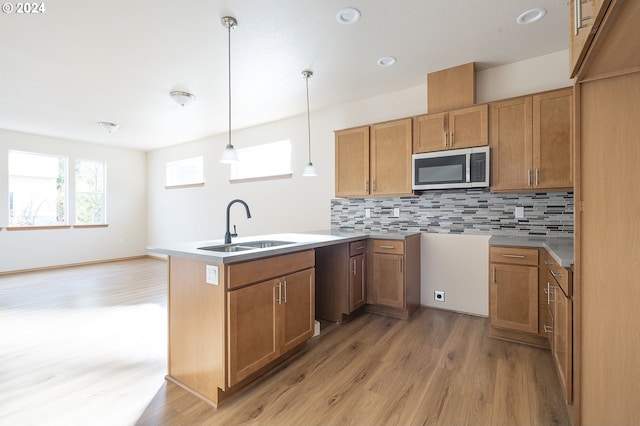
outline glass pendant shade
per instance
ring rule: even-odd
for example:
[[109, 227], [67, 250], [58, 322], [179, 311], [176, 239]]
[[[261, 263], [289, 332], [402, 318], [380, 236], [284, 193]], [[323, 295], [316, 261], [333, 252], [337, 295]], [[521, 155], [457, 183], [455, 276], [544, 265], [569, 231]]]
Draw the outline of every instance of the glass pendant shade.
[[233, 145], [229, 144], [225, 147], [225, 148], [222, 154], [220, 161], [222, 163], [230, 164], [236, 162], [238, 162], [238, 158], [237, 153]]
[[301, 175], [309, 177], [317, 176], [317, 174], [316, 170], [314, 166], [311, 162], [309, 162], [304, 169], [303, 174]]

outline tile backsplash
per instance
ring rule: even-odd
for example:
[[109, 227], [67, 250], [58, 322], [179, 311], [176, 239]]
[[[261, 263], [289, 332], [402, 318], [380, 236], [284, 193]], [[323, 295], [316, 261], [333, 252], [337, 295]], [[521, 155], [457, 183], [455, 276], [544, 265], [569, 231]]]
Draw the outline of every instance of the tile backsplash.
[[[384, 232], [410, 231], [414, 232], [484, 234], [511, 236], [573, 236], [573, 217], [574, 207], [573, 192], [525, 193], [492, 193], [487, 189], [427, 191], [415, 196], [380, 198], [339, 198], [331, 200], [331, 226], [338, 229]], [[524, 207], [524, 218], [515, 219], [515, 207]], [[400, 208], [399, 217], [393, 217], [394, 208]], [[370, 218], [365, 217], [365, 209], [370, 210]]]

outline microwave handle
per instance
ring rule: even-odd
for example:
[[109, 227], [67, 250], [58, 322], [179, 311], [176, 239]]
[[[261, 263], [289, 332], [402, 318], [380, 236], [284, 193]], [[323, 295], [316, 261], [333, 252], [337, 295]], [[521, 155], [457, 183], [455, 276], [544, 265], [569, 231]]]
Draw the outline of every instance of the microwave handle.
[[466, 183], [470, 183], [471, 182], [470, 169], [470, 159], [471, 155], [469, 154], [468, 154], [464, 157], [466, 157]]

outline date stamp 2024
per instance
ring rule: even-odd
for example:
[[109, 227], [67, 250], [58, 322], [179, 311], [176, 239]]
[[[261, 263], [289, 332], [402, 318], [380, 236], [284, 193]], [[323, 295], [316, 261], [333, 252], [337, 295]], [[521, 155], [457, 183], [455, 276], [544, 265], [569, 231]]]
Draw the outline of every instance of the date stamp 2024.
[[6, 14], [42, 14], [46, 12], [45, 3], [21, 3], [23, 2], [14, 3], [6, 2], [2, 4], [2, 12]]

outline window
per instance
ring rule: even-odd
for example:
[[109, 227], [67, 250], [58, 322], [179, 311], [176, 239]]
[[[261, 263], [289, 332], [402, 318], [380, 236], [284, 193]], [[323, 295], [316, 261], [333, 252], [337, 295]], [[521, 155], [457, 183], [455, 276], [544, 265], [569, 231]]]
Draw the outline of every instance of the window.
[[66, 180], [67, 172], [67, 158], [58, 156], [10, 150], [8, 157], [9, 183], [9, 226], [19, 227], [38, 226], [58, 226], [67, 224], [66, 203], [67, 184]]
[[191, 158], [166, 163], [166, 187], [203, 184], [204, 183], [203, 170], [203, 156]]
[[290, 140], [286, 140], [278, 142], [265, 144], [236, 150], [240, 161], [231, 165], [231, 180], [237, 180], [276, 177], [291, 177], [291, 145]]
[[75, 164], [75, 188], [76, 192], [75, 201], [75, 211], [76, 209], [75, 224], [81, 225], [106, 224], [106, 167], [104, 161], [81, 160], [77, 160]]

